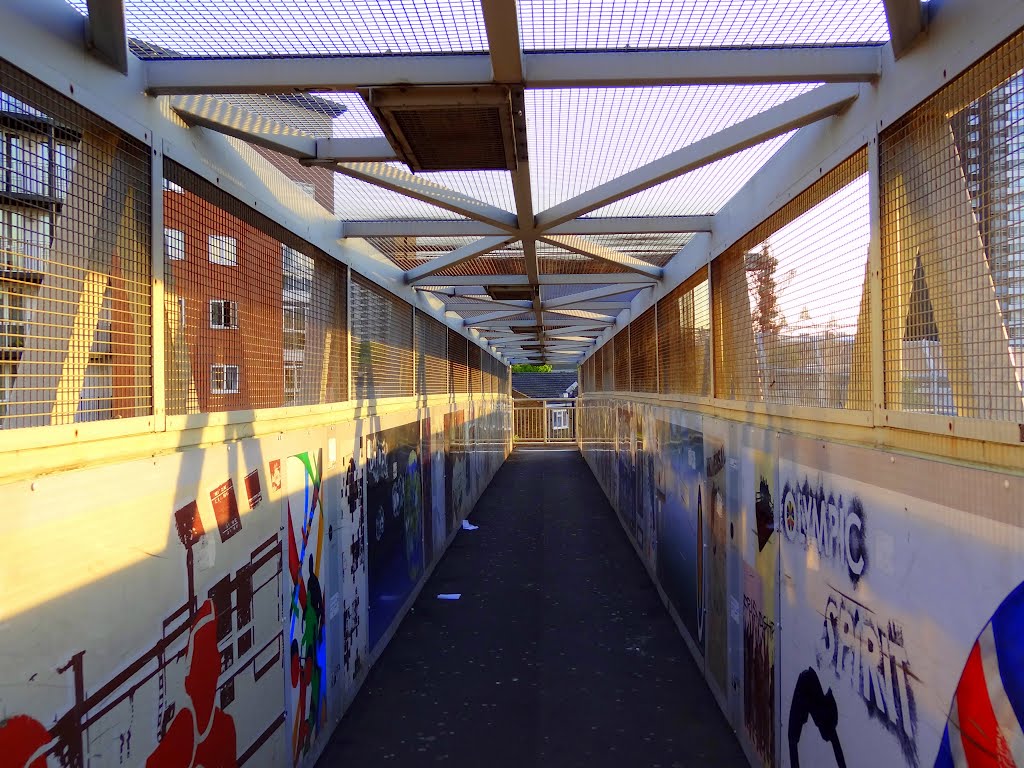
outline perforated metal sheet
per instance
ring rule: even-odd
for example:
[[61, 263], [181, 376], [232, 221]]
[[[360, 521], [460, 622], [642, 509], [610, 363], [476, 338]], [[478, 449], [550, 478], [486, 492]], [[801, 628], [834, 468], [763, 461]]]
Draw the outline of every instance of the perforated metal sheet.
[[415, 314], [416, 346], [416, 390], [418, 394], [443, 394], [449, 391], [447, 348], [447, 327], [432, 317], [418, 311]]

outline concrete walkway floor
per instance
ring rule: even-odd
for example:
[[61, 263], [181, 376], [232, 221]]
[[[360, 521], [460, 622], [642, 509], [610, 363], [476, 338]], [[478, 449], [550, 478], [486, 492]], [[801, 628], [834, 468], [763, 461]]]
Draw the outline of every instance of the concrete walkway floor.
[[[480, 530], [460, 531], [335, 733], [317, 768], [390, 766], [581, 767], [747, 766], [738, 744], [614, 514], [581, 456], [576, 451], [546, 452], [518, 450], [499, 471], [469, 518]], [[463, 593], [459, 601], [438, 601], [437, 593]]]

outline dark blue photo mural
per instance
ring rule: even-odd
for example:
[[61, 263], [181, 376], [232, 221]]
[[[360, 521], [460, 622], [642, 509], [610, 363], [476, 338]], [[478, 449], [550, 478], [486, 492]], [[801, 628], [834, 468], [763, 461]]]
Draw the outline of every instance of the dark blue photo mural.
[[698, 649], [703, 653], [704, 640], [703, 569], [703, 521], [705, 501], [703, 497], [703, 472], [704, 456], [702, 432], [659, 420], [656, 425], [662, 450], [658, 483], [661, 502], [658, 517], [656, 570], [659, 581]]
[[376, 646], [411, 593], [424, 571], [424, 527], [422, 493], [422, 472], [418, 453], [420, 442], [420, 424], [413, 423], [382, 431], [370, 437], [367, 444], [366, 487], [366, 507], [369, 525], [368, 540], [369, 644], [371, 649]]

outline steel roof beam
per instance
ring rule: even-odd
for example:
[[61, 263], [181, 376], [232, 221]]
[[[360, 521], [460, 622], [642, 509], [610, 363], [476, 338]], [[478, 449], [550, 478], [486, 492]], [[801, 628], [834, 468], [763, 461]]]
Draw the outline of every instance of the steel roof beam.
[[547, 230], [547, 234], [573, 234], [577, 235], [626, 234], [712, 232], [714, 216], [661, 216], [639, 217], [606, 217], [580, 218], [571, 220]]
[[545, 306], [550, 309], [561, 307], [570, 307], [579, 303], [617, 295], [627, 292], [631, 292], [637, 289], [636, 286], [627, 286], [611, 285], [579, 292], [572, 294], [551, 299], [544, 302]]
[[[527, 88], [822, 82], [864, 82], [878, 79], [881, 69], [880, 46], [820, 46], [816, 47], [657, 51], [591, 51], [564, 53], [529, 52], [522, 55], [523, 79], [499, 82], [524, 82]], [[436, 85], [473, 85], [494, 82], [494, 77], [515, 77], [504, 68], [514, 65], [511, 58], [500, 57], [496, 68], [489, 53], [474, 54], [295, 57], [252, 59], [166, 59], [145, 61], [147, 90], [151, 95], [237, 93], [292, 93], [296, 91], [350, 91], [364, 87]], [[504, 33], [519, 28], [513, 23]]]
[[[714, 216], [652, 216], [648, 217], [600, 217], [575, 219], [547, 230], [549, 234], [568, 234], [589, 235], [612, 234], [668, 234], [712, 231]], [[384, 220], [380, 221], [351, 221], [343, 223], [343, 237], [363, 238], [393, 236], [400, 237], [483, 236], [500, 234], [503, 230], [475, 221], [453, 220]], [[364, 141], [360, 140], [340, 140], [345, 141]]]
[[98, 58], [122, 74], [127, 75], [129, 55], [125, 22], [125, 10], [123, 0], [87, 0], [88, 17], [87, 22], [86, 47]]
[[631, 271], [657, 279], [662, 278], [663, 270], [639, 259], [624, 254], [616, 250], [588, 240], [584, 237], [575, 235], [543, 236], [544, 241], [574, 253], [627, 269]]
[[206, 128], [287, 155], [309, 165], [345, 162], [380, 161], [396, 160], [395, 152], [384, 137], [352, 138], [314, 138], [281, 122], [212, 96], [194, 95], [172, 97], [171, 107], [188, 125]]
[[490, 324], [497, 320], [513, 317], [524, 314], [524, 311], [519, 309], [512, 309], [487, 313], [464, 319], [463, 323], [464, 327], [471, 327], [486, 324]]
[[[648, 286], [658, 281], [654, 278], [636, 273], [617, 274], [541, 274], [538, 278], [540, 285], [561, 285], [592, 284], [606, 285], [610, 284], [623, 286], [620, 292], [643, 286]], [[490, 286], [530, 286], [527, 275], [448, 276], [432, 276], [414, 280], [411, 283], [421, 287], [437, 287], [441, 288], [467, 286], [477, 287]]]
[[490, 236], [475, 241], [459, 248], [443, 256], [433, 258], [427, 263], [409, 270], [405, 274], [405, 282], [409, 283], [415, 280], [426, 278], [442, 270], [454, 267], [464, 262], [483, 255], [505, 245], [514, 238], [507, 236]]
[[772, 108], [671, 153], [544, 211], [537, 215], [537, 227], [543, 231], [711, 163], [801, 127], [835, 115], [857, 98], [860, 87], [856, 85], [829, 85], [820, 87]]
[[884, 7], [890, 32], [890, 39], [894, 56], [897, 60], [914, 44], [925, 30], [927, 21], [927, 6], [919, 0], [883, 0]]
[[515, 214], [485, 203], [437, 184], [397, 167], [379, 163], [340, 163], [333, 167], [339, 173], [439, 207], [509, 232], [514, 232], [517, 227], [517, 218]]

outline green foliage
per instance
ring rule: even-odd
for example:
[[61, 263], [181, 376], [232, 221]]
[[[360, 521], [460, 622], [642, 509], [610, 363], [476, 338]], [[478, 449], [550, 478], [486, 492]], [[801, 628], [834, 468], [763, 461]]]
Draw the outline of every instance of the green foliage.
[[548, 373], [552, 372], [552, 366], [548, 364], [541, 365], [531, 364], [515, 364], [511, 366], [512, 373]]

